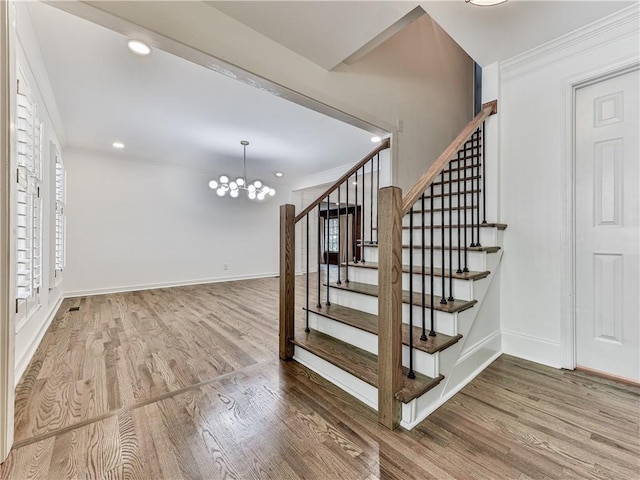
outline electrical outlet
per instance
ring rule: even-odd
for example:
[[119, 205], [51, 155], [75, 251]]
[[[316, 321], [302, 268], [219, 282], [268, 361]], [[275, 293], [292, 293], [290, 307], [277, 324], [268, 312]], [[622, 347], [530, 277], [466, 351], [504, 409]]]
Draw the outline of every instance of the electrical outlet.
[[227, 264], [223, 264], [223, 270], [229, 270], [229, 265]]

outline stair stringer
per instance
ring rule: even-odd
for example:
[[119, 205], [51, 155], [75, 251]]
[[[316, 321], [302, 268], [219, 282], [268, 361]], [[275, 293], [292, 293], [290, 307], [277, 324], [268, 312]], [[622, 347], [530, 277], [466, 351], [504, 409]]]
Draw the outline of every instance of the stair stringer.
[[474, 297], [478, 302], [474, 307], [458, 314], [458, 331], [463, 337], [460, 341], [440, 353], [440, 372], [445, 379], [437, 386], [425, 394], [402, 406], [402, 427], [411, 429], [431, 414], [476, 377], [502, 354], [499, 308], [500, 264], [503, 250], [500, 250], [490, 266], [491, 274], [474, 285]]

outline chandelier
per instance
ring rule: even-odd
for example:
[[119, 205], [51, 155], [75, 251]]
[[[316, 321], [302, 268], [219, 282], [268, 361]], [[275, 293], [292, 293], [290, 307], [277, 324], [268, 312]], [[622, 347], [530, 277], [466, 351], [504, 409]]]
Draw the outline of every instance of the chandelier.
[[275, 189], [263, 184], [259, 179], [250, 184], [247, 182], [246, 169], [246, 148], [250, 143], [245, 140], [240, 142], [243, 147], [243, 176], [238, 178], [234, 181], [230, 181], [229, 177], [225, 175], [221, 175], [218, 180], [210, 180], [209, 187], [215, 191], [219, 197], [223, 197], [228, 193], [230, 197], [237, 198], [240, 191], [246, 191], [249, 199], [254, 200], [263, 200], [268, 196], [274, 196], [276, 192]]

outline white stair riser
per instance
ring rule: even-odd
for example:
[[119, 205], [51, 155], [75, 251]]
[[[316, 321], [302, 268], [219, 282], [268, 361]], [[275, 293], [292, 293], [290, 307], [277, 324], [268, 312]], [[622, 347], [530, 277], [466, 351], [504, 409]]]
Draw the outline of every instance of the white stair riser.
[[[443, 212], [444, 214], [444, 224], [453, 224], [455, 225], [459, 223], [463, 224], [467, 223], [471, 224], [473, 213], [473, 221], [477, 222], [477, 214], [476, 210], [451, 210], [451, 223], [449, 219], [449, 211], [441, 212], [438, 211], [433, 213], [425, 212], [424, 225], [429, 227], [430, 223], [430, 218], [433, 214], [433, 221], [435, 225], [442, 224]], [[418, 212], [413, 214], [414, 226], [422, 226], [422, 214]], [[409, 226], [410, 224], [411, 215], [406, 215], [403, 219], [403, 226]], [[480, 212], [480, 220], [482, 223], [482, 212]], [[459, 218], [462, 218], [463, 222], [459, 222]]]
[[[372, 296], [344, 290], [336, 288], [330, 288], [330, 301], [337, 304], [377, 315], [378, 313], [378, 298]], [[452, 336], [458, 334], [457, 329], [457, 314], [453, 314], [440, 311], [435, 311], [434, 329], [437, 332]], [[403, 303], [403, 323], [409, 323], [409, 315], [410, 307], [413, 311], [414, 325], [418, 326], [421, 325], [422, 313], [422, 307]], [[430, 309], [425, 309], [426, 327], [428, 331], [430, 322]]]
[[[309, 324], [310, 328], [321, 332], [374, 354], [377, 355], [378, 351], [378, 339], [377, 335], [358, 329], [342, 323], [317, 314], [313, 312], [309, 312]], [[436, 377], [439, 373], [438, 353], [433, 355], [419, 350], [415, 350], [413, 359], [414, 365], [414, 370], [431, 377]], [[408, 346], [403, 346], [403, 365], [409, 367], [409, 350]]]
[[[454, 181], [451, 183], [447, 183], [443, 185], [438, 184], [433, 187], [434, 192], [437, 194], [441, 193], [444, 190], [445, 193], [450, 193], [450, 187], [452, 192], [477, 190], [482, 188], [482, 178], [479, 179], [480, 183], [478, 185], [478, 179], [464, 181], [461, 191], [458, 181], [456, 180], [457, 176], [454, 172], [453, 177]], [[471, 176], [471, 170], [467, 171], [467, 176]], [[441, 180], [439, 177], [436, 182], [440, 182]], [[432, 192], [427, 191], [427, 196]], [[480, 196], [482, 196], [482, 192], [480, 192]], [[448, 181], [448, 174], [446, 178]]]
[[[350, 267], [349, 272], [349, 279], [352, 281], [374, 285], [378, 285], [378, 270], [368, 268]], [[453, 278], [453, 284], [454, 298], [465, 300], [473, 300], [473, 281]], [[414, 292], [422, 292], [422, 275], [413, 274], [413, 288]], [[434, 277], [434, 295], [442, 295], [442, 277]], [[403, 275], [403, 290], [409, 290], [410, 279], [411, 275], [406, 271]], [[425, 292], [430, 293], [430, 288], [431, 280], [429, 275], [425, 275]], [[449, 286], [449, 277], [445, 278], [445, 290], [447, 297], [450, 295]]]
[[[466, 198], [466, 206], [469, 207], [477, 204], [476, 194], [474, 193], [461, 194], [459, 200], [457, 193], [454, 195], [444, 197], [444, 204], [443, 201], [443, 197], [439, 196], [434, 197], [433, 209], [437, 209], [443, 207], [447, 208], [451, 206], [465, 206], [465, 196]], [[428, 196], [425, 200], [425, 209], [431, 209], [431, 200]], [[418, 201], [414, 206], [415, 209], [421, 208], [421, 201]]]
[[377, 410], [378, 404], [378, 389], [374, 387], [334, 365], [324, 360], [310, 352], [298, 346], [295, 346], [293, 359], [307, 367], [337, 386], [375, 410]]
[[[482, 170], [482, 165], [471, 165], [474, 163], [481, 163], [483, 159], [480, 159], [480, 162], [476, 159], [473, 160], [469, 158], [466, 159], [466, 165], [464, 159], [460, 160], [455, 159], [450, 161], [449, 164], [452, 168], [466, 167], [467, 175], [471, 175], [471, 171], [472, 167], [477, 169], [473, 171], [477, 172], [478, 167]], [[454, 176], [457, 175], [457, 171], [454, 172]], [[462, 169], [461, 172], [465, 172], [465, 169]], [[448, 176], [448, 172], [446, 175]]]
[[[468, 269], [472, 271], [483, 271], [487, 270], [486, 265], [486, 260], [487, 252], [467, 251], [467, 257]], [[378, 262], [378, 247], [365, 247], [365, 260], [376, 263]], [[437, 268], [441, 268], [442, 250], [434, 250], [434, 263]], [[422, 260], [422, 256], [421, 250], [416, 248], [414, 251], [414, 264], [421, 265]], [[408, 248], [403, 248], [402, 261], [403, 265], [408, 265], [410, 260]], [[458, 267], [458, 251], [453, 249], [452, 254], [453, 265], [456, 270]], [[425, 265], [430, 266], [430, 252], [427, 248], [425, 251]], [[445, 250], [445, 268], [449, 268], [449, 250]], [[464, 250], [460, 255], [462, 265], [464, 266]]]
[[[497, 228], [493, 227], [480, 227], [480, 245], [494, 246], [499, 245], [498, 242]], [[421, 245], [422, 235], [421, 229], [414, 228], [413, 232], [409, 229], [403, 229], [402, 236], [403, 244], [409, 245], [411, 232], [413, 233], [413, 240], [414, 246]], [[451, 229], [451, 240], [450, 242], [449, 228], [445, 228], [445, 237], [444, 246], [450, 246], [452, 241], [453, 246], [457, 247], [459, 245], [457, 228]], [[442, 246], [442, 228], [434, 229], [434, 245], [438, 246]], [[468, 227], [466, 233], [467, 244], [471, 245], [471, 227]], [[425, 232], [425, 239], [426, 245], [430, 245], [430, 233], [427, 229]], [[462, 245], [464, 245], [464, 229], [461, 227], [460, 234]], [[477, 231], [474, 227], [474, 239]]]

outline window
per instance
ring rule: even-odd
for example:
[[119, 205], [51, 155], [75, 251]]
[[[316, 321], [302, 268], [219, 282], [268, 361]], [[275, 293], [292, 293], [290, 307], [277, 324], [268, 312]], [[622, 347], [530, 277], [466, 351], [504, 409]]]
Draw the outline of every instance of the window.
[[332, 253], [336, 253], [339, 251], [339, 247], [338, 224], [339, 220], [336, 216], [336, 218], [329, 218], [326, 223], [328, 231], [325, 233], [328, 234], [328, 251]]
[[40, 196], [40, 190], [42, 179], [42, 126], [38, 118], [36, 102], [21, 72], [18, 71], [17, 106], [17, 132], [18, 148], [17, 152], [16, 195], [16, 246], [16, 313], [28, 314], [31, 310], [39, 305], [39, 295], [42, 284], [42, 200]]
[[66, 218], [64, 213], [66, 200], [66, 173], [62, 159], [57, 149], [52, 143], [52, 152], [54, 152], [54, 182], [55, 204], [53, 255], [53, 273], [56, 280], [60, 279], [66, 263], [65, 247], [66, 239]]

